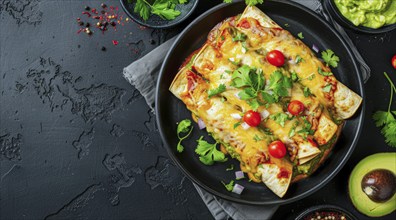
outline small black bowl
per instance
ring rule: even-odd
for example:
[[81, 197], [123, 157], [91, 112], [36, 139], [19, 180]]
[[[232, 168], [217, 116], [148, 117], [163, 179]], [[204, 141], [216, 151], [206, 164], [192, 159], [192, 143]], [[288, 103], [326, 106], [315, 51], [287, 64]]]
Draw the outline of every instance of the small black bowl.
[[336, 212], [341, 213], [345, 215], [347, 220], [356, 220], [358, 219], [349, 212], [337, 206], [331, 205], [317, 205], [319, 206], [314, 206], [307, 209], [297, 216], [295, 220], [304, 220], [304, 218], [309, 216], [309, 215], [314, 213], [317, 212]]
[[343, 26], [356, 32], [371, 34], [378, 34], [388, 32], [393, 30], [396, 29], [396, 24], [387, 25], [379, 28], [377, 29], [370, 28], [362, 26], [356, 26], [341, 14], [334, 2], [334, 0], [323, 0], [323, 5], [324, 9], [332, 18], [336, 20], [336, 22]]
[[179, 16], [172, 20], [166, 20], [156, 15], [151, 15], [147, 21], [143, 20], [143, 18], [141, 18], [139, 14], [134, 12], [134, 8], [136, 3], [136, 1], [131, 2], [133, 3], [128, 3], [128, 0], [120, 0], [121, 5], [125, 12], [132, 20], [141, 25], [144, 26], [152, 28], [168, 28], [173, 27], [181, 23], [182, 22], [192, 14], [198, 3], [198, 0], [190, 0], [185, 4], [180, 4], [176, 6], [176, 9], [180, 11], [181, 13]]

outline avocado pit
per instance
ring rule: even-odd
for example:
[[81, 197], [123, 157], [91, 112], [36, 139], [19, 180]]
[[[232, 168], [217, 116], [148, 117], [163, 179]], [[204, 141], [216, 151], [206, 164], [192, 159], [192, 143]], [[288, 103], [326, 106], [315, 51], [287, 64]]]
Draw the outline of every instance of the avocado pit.
[[373, 201], [379, 203], [383, 203], [387, 201], [392, 198], [396, 191], [396, 176], [390, 171], [386, 169], [376, 169], [367, 173], [363, 178], [361, 182], [361, 187], [364, 193]]

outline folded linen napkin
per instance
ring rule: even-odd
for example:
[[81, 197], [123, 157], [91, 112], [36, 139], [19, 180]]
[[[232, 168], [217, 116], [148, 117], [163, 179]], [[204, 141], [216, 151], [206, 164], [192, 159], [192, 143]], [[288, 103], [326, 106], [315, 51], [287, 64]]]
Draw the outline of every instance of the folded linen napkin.
[[[169, 49], [176, 39], [177, 35], [164, 43], [140, 59], [134, 62], [124, 69], [123, 74], [126, 80], [128, 80], [142, 95], [150, 107], [154, 109], [156, 83], [162, 63]], [[211, 213], [215, 219], [219, 220], [228, 219], [270, 219], [275, 211], [277, 210], [278, 206], [250, 206], [226, 201], [216, 197], [194, 184], [196, 189]], [[342, 36], [352, 50], [358, 62], [364, 81], [366, 82], [370, 75], [370, 69], [365, 62], [343, 28], [334, 21], [323, 10], [320, 0], [291, 0], [299, 3], [309, 8], [322, 16], [332, 24]]]

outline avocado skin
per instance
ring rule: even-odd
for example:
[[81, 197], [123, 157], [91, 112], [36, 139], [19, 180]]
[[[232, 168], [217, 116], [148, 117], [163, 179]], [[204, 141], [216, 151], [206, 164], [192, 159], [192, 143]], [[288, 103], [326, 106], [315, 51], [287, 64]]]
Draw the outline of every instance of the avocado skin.
[[369, 172], [376, 169], [387, 169], [396, 174], [396, 152], [390, 153], [379, 153], [371, 155], [365, 158], [358, 163], [355, 167], [350, 175], [348, 184], [349, 196], [353, 204], [357, 210], [366, 215], [370, 217], [380, 217], [391, 213], [396, 210], [396, 194], [394, 194], [392, 198], [387, 201], [383, 203], [378, 203], [371, 200], [363, 191], [361, 187], [361, 182], [364, 176]]

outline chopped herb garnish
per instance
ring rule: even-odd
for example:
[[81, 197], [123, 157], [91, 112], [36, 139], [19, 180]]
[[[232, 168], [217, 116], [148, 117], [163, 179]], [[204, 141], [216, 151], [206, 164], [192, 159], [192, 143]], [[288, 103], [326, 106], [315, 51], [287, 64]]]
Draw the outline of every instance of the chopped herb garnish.
[[240, 120], [239, 122], [235, 123], [233, 126], [234, 129], [241, 125], [241, 124]]
[[302, 59], [301, 56], [297, 55], [295, 60], [296, 64], [297, 64], [304, 61], [303, 57]]
[[270, 115], [270, 119], [274, 120], [276, 122], [283, 127], [285, 126], [285, 123], [286, 121], [292, 119], [288, 117], [288, 115], [282, 112], [278, 112], [280, 113], [275, 113], [277, 114]]
[[231, 163], [230, 167], [226, 168], [226, 171], [230, 171], [234, 170], [234, 165], [232, 164]]
[[247, 37], [247, 35], [243, 34], [244, 33], [238, 31], [234, 36], [233, 35], [232, 41], [237, 42], [239, 41], [242, 42], [246, 41]]
[[299, 78], [296, 72], [291, 72], [291, 79], [294, 83], [295, 82], [299, 81]]
[[291, 26], [287, 23], [285, 23], [284, 25], [285, 27], [289, 27]]
[[301, 32], [300, 32], [297, 34], [300, 39], [304, 39], [303, 33]]
[[324, 72], [319, 66], [318, 69], [318, 73], [321, 75], [325, 76], [329, 76], [333, 75], [332, 72]]
[[300, 134], [305, 138], [308, 136], [306, 135], [312, 135], [314, 134], [314, 130], [310, 129], [312, 128], [312, 124], [307, 120], [305, 116], [303, 118], [302, 116], [303, 122], [303, 128], [300, 130], [296, 132]]
[[261, 137], [256, 134], [255, 134], [253, 138], [253, 140], [255, 140], [257, 142], [263, 140], [263, 137]]
[[[177, 134], [179, 141], [177, 145], [177, 150], [179, 153], [183, 152], [184, 148], [181, 143], [182, 141], [183, 140], [187, 138], [190, 134], [192, 132], [193, 128], [191, 125], [191, 121], [188, 119], [184, 119], [178, 123], [177, 130]], [[181, 136], [179, 135], [183, 133], [187, 133], [186, 135], [181, 137]]]
[[216, 149], [217, 142], [213, 144], [208, 143], [207, 141], [203, 140], [203, 136], [202, 135], [198, 141], [197, 139], [198, 144], [196, 149], [195, 150], [196, 153], [200, 156], [199, 158], [202, 163], [206, 165], [211, 165], [215, 163], [213, 162], [223, 162], [227, 161], [227, 158], [226, 158], [224, 153]]
[[231, 180], [230, 183], [226, 184], [222, 181], [221, 182], [225, 187], [227, 190], [228, 191], [232, 191], [234, 186], [234, 180]]
[[303, 93], [305, 97], [308, 97], [312, 95], [312, 94], [309, 88], [308, 87], [304, 87], [303, 89]]
[[226, 90], [226, 86], [224, 84], [220, 84], [218, 88], [212, 89], [208, 91], [208, 98], [210, 98], [223, 92]]
[[331, 91], [332, 85], [330, 84], [326, 84], [328, 85], [324, 86], [322, 90], [325, 92], [327, 92], [327, 93]]
[[325, 62], [328, 65], [326, 66], [331, 66], [335, 68], [338, 66], [339, 58], [339, 57], [335, 55], [333, 51], [329, 49], [325, 50], [327, 51], [323, 51], [321, 52], [322, 58]]

